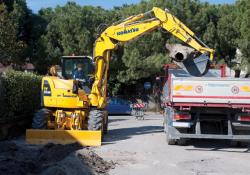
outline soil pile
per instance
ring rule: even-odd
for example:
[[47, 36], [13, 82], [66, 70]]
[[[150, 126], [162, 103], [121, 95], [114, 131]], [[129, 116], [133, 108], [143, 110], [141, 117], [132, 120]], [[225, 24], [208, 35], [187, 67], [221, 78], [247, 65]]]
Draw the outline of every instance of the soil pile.
[[84, 148], [77, 144], [60, 145], [54, 144], [48, 144], [43, 147], [31, 147], [19, 146], [12, 142], [6, 141], [0, 143], [0, 174], [10, 175], [35, 174], [57, 175], [80, 174], [92, 175], [99, 174], [108, 174], [109, 169], [114, 168], [114, 163], [105, 161], [90, 149], [88, 148]]

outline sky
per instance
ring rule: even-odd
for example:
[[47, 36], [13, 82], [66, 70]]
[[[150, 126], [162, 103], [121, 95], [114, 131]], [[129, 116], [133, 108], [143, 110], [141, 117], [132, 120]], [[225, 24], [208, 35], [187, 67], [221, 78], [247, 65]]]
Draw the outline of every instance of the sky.
[[[120, 6], [124, 4], [135, 4], [141, 1], [142, 0], [70, 0], [76, 2], [77, 4], [84, 5], [100, 6], [106, 9], [110, 9], [114, 7], [115, 6]], [[49, 7], [55, 7], [58, 5], [62, 6], [67, 3], [68, 0], [26, 0], [28, 7], [35, 13], [39, 11], [39, 9]], [[215, 4], [222, 3], [232, 3], [236, 1], [234, 0], [201, 0], [203, 1], [207, 1], [211, 3], [217, 3]]]

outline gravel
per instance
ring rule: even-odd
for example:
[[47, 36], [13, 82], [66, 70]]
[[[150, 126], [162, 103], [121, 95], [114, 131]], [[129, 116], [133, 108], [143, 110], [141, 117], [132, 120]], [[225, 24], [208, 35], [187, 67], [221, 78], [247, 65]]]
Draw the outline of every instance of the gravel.
[[83, 175], [108, 174], [108, 171], [116, 165], [111, 161], [106, 161], [100, 157], [91, 149], [87, 147], [83, 148], [83, 147], [77, 144], [60, 145], [56, 144], [48, 144], [44, 146], [35, 146], [31, 147], [26, 145], [21, 146], [11, 141], [5, 141], [0, 143], [0, 174], [11, 175], [24, 175], [28, 174], [57, 175]]

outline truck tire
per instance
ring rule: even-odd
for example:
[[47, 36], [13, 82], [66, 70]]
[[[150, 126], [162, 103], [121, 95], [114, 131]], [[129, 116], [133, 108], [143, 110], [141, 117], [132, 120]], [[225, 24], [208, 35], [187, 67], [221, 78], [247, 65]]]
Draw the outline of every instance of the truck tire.
[[184, 139], [182, 138], [177, 140], [177, 144], [181, 146], [186, 146], [187, 144], [187, 139]]
[[32, 128], [35, 129], [46, 129], [47, 125], [47, 118], [49, 115], [50, 111], [46, 109], [41, 109], [37, 111], [34, 116], [32, 122]]
[[240, 147], [240, 142], [238, 141], [233, 140], [229, 140], [229, 145], [232, 147]]
[[95, 110], [91, 110], [89, 114], [88, 125], [88, 130], [96, 131], [98, 130], [102, 130], [104, 129], [103, 122], [103, 111], [94, 109]]
[[168, 145], [175, 145], [176, 144], [176, 140], [171, 138], [171, 135], [167, 130], [166, 135], [166, 140]]
[[172, 139], [171, 135], [168, 128], [169, 127], [171, 126], [168, 126], [168, 121], [166, 117], [164, 117], [164, 131], [166, 135], [166, 141], [168, 145], [175, 145], [176, 144], [176, 140], [174, 139]]

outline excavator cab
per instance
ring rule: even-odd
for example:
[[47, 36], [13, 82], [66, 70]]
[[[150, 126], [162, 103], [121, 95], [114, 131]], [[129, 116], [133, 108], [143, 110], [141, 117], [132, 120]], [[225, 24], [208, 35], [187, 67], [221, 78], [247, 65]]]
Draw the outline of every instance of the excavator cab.
[[89, 77], [90, 79], [93, 75], [94, 71], [94, 65], [91, 57], [87, 56], [64, 56], [61, 58], [62, 68], [62, 77], [65, 79], [76, 79], [80, 81], [85, 82], [87, 85], [89, 82]]
[[79, 88], [84, 89], [84, 90], [88, 95], [90, 92], [91, 87], [93, 80], [93, 74], [95, 69], [94, 68], [94, 64], [91, 57], [87, 56], [64, 56], [61, 58], [62, 68], [62, 76], [63, 78], [68, 80], [72, 79], [76, 81], [77, 81], [77, 87], [75, 88]]

